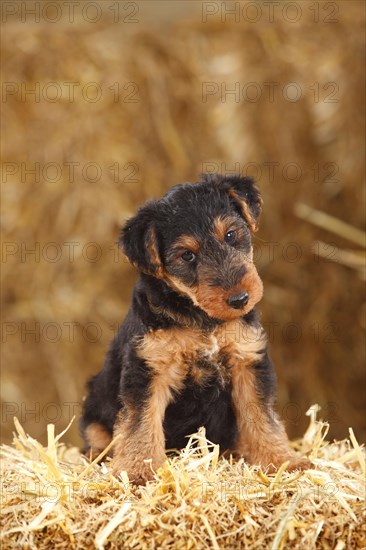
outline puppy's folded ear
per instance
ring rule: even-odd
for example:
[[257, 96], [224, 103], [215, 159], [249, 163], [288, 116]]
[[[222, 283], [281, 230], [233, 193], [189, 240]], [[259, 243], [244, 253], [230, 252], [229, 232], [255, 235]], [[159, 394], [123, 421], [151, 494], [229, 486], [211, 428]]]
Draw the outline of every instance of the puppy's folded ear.
[[212, 182], [227, 192], [235, 204], [240, 214], [248, 224], [249, 228], [253, 232], [257, 231], [258, 227], [258, 219], [261, 211], [262, 203], [261, 195], [258, 188], [253, 179], [249, 177], [233, 176], [225, 176], [218, 174], [206, 174], [204, 177], [204, 181]]
[[131, 263], [143, 272], [159, 278], [163, 276], [163, 268], [160, 257], [154, 221], [156, 217], [157, 204], [156, 201], [150, 201], [139, 209], [136, 215], [128, 220], [122, 228], [121, 237], [120, 235], [119, 243]]

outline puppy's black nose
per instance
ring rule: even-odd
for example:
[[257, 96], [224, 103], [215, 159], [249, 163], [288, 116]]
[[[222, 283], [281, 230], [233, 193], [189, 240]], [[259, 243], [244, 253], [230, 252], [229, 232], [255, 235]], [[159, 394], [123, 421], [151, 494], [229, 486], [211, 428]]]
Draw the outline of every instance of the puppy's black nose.
[[228, 298], [227, 302], [229, 306], [235, 309], [239, 309], [241, 308], [248, 303], [249, 297], [249, 295], [247, 291], [236, 294], [234, 294]]

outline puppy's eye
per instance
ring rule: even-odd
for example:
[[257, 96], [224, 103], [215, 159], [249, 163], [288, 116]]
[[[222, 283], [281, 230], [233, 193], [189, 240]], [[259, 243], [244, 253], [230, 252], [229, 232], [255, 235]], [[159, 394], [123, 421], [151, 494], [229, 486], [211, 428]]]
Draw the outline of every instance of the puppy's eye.
[[235, 243], [237, 239], [237, 235], [236, 231], [232, 230], [230, 231], [228, 231], [225, 236], [225, 242], [226, 242], [231, 245]]
[[191, 251], [189, 250], [185, 250], [181, 256], [182, 259], [187, 262], [193, 262], [195, 258], [195, 254]]

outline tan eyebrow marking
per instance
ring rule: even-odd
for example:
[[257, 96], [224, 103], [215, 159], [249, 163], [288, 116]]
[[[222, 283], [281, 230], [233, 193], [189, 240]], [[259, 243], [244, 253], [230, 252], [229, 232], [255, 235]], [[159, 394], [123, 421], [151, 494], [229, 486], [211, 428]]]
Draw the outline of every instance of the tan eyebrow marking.
[[226, 233], [237, 225], [237, 219], [233, 217], [226, 216], [224, 217], [220, 216], [214, 220], [214, 231], [215, 235], [220, 241], [224, 241]]
[[200, 243], [197, 239], [192, 236], [188, 235], [181, 235], [175, 242], [173, 246], [176, 248], [182, 247], [180, 248], [188, 249], [197, 254], [200, 248]]

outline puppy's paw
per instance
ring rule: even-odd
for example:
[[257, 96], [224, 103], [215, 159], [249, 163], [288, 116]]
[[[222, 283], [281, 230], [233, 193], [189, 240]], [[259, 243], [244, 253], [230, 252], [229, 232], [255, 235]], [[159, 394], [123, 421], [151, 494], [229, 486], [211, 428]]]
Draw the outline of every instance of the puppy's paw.
[[291, 458], [290, 462], [286, 468], [287, 471], [291, 472], [296, 470], [300, 470], [302, 471], [313, 468], [314, 464], [308, 459], [304, 457], [300, 457], [296, 456], [295, 458]]
[[304, 457], [301, 457], [295, 454], [292, 454], [288, 456], [277, 457], [273, 458], [269, 466], [266, 470], [269, 473], [274, 473], [281, 467], [284, 462], [289, 462], [286, 467], [286, 471], [291, 472], [298, 470], [302, 471], [313, 468], [314, 466], [311, 461]]
[[115, 477], [119, 477], [121, 471], [126, 471], [130, 482], [135, 485], [146, 485], [146, 482], [154, 479], [154, 473], [151, 468], [150, 461], [145, 461], [147, 462], [142, 461], [136, 464], [128, 465], [125, 461], [118, 458], [114, 458], [112, 462], [112, 472]]
[[[100, 456], [104, 449], [100, 449], [90, 448], [83, 452], [84, 456], [91, 462], [95, 460]], [[111, 458], [111, 453], [109, 452], [102, 456], [98, 462], [99, 464], [107, 459], [108, 457]]]

